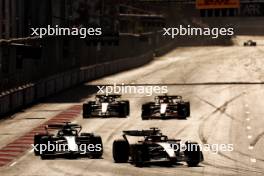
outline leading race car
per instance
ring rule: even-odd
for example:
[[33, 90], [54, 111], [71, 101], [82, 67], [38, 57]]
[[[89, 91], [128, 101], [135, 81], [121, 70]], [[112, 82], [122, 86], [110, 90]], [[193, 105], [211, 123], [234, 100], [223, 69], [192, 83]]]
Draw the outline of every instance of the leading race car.
[[[182, 144], [181, 140], [174, 139], [170, 139], [165, 135], [162, 134], [158, 128], [152, 128], [149, 130], [145, 130], [139, 131], [137, 130], [123, 131], [123, 139], [117, 140], [114, 141], [112, 150], [113, 154], [113, 158], [116, 163], [125, 163], [130, 162], [136, 166], [141, 167], [154, 162], [169, 162], [170, 164], [174, 164], [185, 161], [190, 167], [194, 167], [204, 160], [202, 151], [200, 150], [200, 146], [195, 142], [186, 142]], [[140, 140], [133, 143], [131, 139], [129, 141], [130, 136], [137, 137], [143, 137], [143, 140]]]
[[258, 44], [256, 42], [252, 40], [247, 40], [249, 41], [244, 42], [244, 46], [256, 46]]
[[121, 100], [121, 95], [96, 95], [95, 101], [90, 101], [87, 103], [83, 104], [83, 118], [96, 117], [126, 117], [129, 115], [130, 111], [129, 101], [127, 100]]
[[141, 116], [143, 120], [147, 120], [153, 118], [165, 119], [172, 118], [178, 118], [185, 119], [190, 116], [190, 102], [186, 101], [183, 101], [182, 96], [177, 95], [173, 96], [163, 95], [165, 96], [156, 96], [155, 98], [155, 102], [149, 102], [142, 105], [142, 112]]
[[[80, 133], [82, 127], [77, 124], [73, 124], [66, 122], [62, 124], [53, 124], [45, 126], [46, 133], [42, 134], [36, 134], [34, 137], [34, 152], [36, 156], [40, 156], [42, 160], [43, 159], [54, 159], [57, 157], [75, 158], [80, 157], [101, 158], [103, 151], [103, 146], [101, 137], [97, 136], [92, 133]], [[56, 135], [50, 133], [49, 130], [58, 130]]]

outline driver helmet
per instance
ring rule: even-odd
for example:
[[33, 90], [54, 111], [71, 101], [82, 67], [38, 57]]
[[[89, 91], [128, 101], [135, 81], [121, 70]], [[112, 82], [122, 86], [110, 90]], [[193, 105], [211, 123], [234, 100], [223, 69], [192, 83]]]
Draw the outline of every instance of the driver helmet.
[[65, 128], [61, 131], [63, 131], [63, 134], [67, 136], [67, 135], [71, 136], [69, 135], [73, 135], [72, 130], [71, 128]]
[[159, 97], [156, 96], [155, 99], [155, 104], [159, 104]]

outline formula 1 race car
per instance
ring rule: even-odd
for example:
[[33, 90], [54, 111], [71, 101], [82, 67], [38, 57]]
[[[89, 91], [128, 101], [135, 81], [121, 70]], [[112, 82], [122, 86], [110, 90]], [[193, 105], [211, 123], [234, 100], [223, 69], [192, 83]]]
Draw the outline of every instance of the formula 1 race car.
[[165, 119], [172, 118], [178, 118], [185, 119], [190, 116], [190, 102], [186, 101], [183, 101], [182, 96], [171, 96], [165, 95], [163, 96], [156, 96], [155, 98], [155, 102], [149, 102], [142, 105], [142, 114], [141, 116], [143, 120], [147, 120], [153, 118]]
[[[62, 124], [53, 124], [45, 126], [46, 133], [42, 134], [36, 134], [34, 137], [34, 152], [36, 156], [40, 156], [42, 160], [43, 159], [55, 159], [56, 157], [60, 157], [71, 158], [71, 159], [83, 156], [83, 157], [96, 158], [101, 158], [103, 151], [103, 146], [101, 137], [97, 136], [92, 133], [80, 133], [82, 127], [77, 124], [72, 124], [67, 122]], [[54, 130], [58, 130], [56, 135], [50, 133], [47, 129]]]
[[[170, 139], [165, 135], [162, 134], [158, 128], [150, 128], [150, 130], [145, 130], [139, 131], [137, 130], [123, 131], [123, 139], [117, 140], [114, 141], [112, 150], [113, 154], [113, 158], [116, 163], [125, 163], [130, 162], [136, 166], [141, 167], [151, 163], [158, 162], [167, 162], [171, 164], [175, 164], [185, 161], [189, 167], [194, 167], [204, 160], [202, 151], [200, 150], [200, 146], [195, 142], [186, 142], [182, 144], [181, 140], [174, 139]], [[128, 139], [132, 137], [130, 136], [137, 137], [143, 137], [143, 139], [133, 143], [130, 143]]]
[[126, 117], [129, 115], [130, 111], [129, 101], [125, 100], [120, 100], [121, 96], [122, 95], [96, 95], [95, 101], [90, 101], [87, 103], [83, 104], [83, 118], [96, 117]]
[[249, 41], [244, 42], [244, 46], [256, 46], [257, 44], [257, 43], [251, 40], [247, 40]]

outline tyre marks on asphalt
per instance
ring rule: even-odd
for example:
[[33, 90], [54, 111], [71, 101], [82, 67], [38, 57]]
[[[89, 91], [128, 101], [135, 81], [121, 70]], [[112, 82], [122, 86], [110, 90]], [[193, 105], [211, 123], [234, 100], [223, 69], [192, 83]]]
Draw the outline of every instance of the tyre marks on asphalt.
[[[199, 136], [201, 140], [204, 144], [208, 143], [208, 139], [212, 134], [213, 133], [209, 133], [211, 135], [206, 136], [205, 137], [203, 130], [205, 127], [206, 121], [218, 112], [225, 115], [231, 119], [231, 120], [235, 120], [236, 122], [243, 123], [243, 121], [236, 118], [226, 112], [226, 110], [229, 104], [244, 95], [245, 94], [244, 92], [237, 95], [230, 99], [220, 106], [217, 106], [210, 102], [197, 96], [196, 97], [201, 101], [209, 105], [214, 108], [215, 108], [215, 110], [202, 118], [203, 120], [199, 127]], [[223, 157], [231, 161], [241, 164], [239, 172], [238, 169], [230, 166], [224, 166], [217, 164], [210, 164], [208, 161], [203, 163], [206, 165], [208, 165], [219, 169], [223, 169], [228, 170], [234, 172], [240, 173], [241, 174], [249, 171], [253, 173], [264, 173], [261, 171], [257, 170], [253, 170], [249, 168], [246, 167], [247, 165], [241, 161], [237, 160], [220, 152], [218, 154]], [[218, 118], [216, 122], [214, 123], [218, 123], [220, 119]]]
[[81, 105], [75, 105], [63, 111], [37, 127], [28, 132], [19, 138], [8, 144], [0, 149], [0, 167], [9, 165], [9, 164], [17, 159], [21, 156], [28, 150], [33, 147], [30, 145], [34, 143], [33, 139], [36, 133], [40, 133], [45, 132], [44, 127], [47, 125], [57, 123], [61, 123], [69, 121], [71, 121], [77, 117], [78, 117], [81, 111]]
[[[211, 117], [218, 112], [222, 113], [220, 114], [225, 114], [225, 115], [233, 120], [237, 120], [237, 119], [230, 115], [226, 112], [227, 106], [232, 102], [239, 98], [243, 95], [243, 93], [238, 95], [230, 99], [220, 106], [219, 107], [213, 104], [208, 101], [203, 99], [198, 96], [196, 96], [198, 99], [216, 109], [208, 115], [207, 115], [202, 118], [203, 120], [199, 127], [199, 136], [203, 144], [206, 144], [209, 137], [209, 136], [206, 137], [203, 132], [203, 130], [205, 126], [207, 120]], [[219, 118], [216, 120], [219, 121]], [[210, 132], [209, 134], [211, 134]]]
[[[201, 98], [197, 96], [199, 100], [200, 100], [208, 104], [214, 108], [215, 108], [215, 111], [206, 116], [204, 116], [204, 120], [199, 129], [199, 134], [200, 138], [203, 143], [207, 143], [207, 141], [209, 137], [205, 137], [203, 133], [203, 129], [205, 125], [205, 121], [209, 119], [212, 115], [218, 112], [220, 112], [233, 120], [240, 123], [244, 123], [244, 121], [236, 118], [227, 113], [226, 114], [227, 105], [238, 98], [244, 94], [246, 97], [247, 93], [248, 92], [244, 92], [232, 98], [228, 101], [225, 102], [222, 106], [218, 107], [208, 101]], [[239, 172], [236, 168], [228, 166], [224, 166], [217, 164], [209, 164], [209, 161], [203, 163], [206, 165], [208, 165], [216, 168], [229, 170], [230, 171], [235, 171], [240, 174], [249, 172], [259, 174], [264, 174], [264, 173], [260, 168], [252, 166], [251, 164], [249, 168], [247, 167], [249, 162], [243, 162], [243, 160], [241, 160], [235, 159], [220, 152], [218, 154], [223, 157], [230, 160], [231, 161], [242, 164], [239, 167]], [[247, 109], [250, 105], [246, 104], [243, 106], [245, 107], [246, 123], [246, 128], [248, 132], [252, 129], [252, 128], [249, 123], [252, 119], [250, 116], [251, 112]], [[261, 133], [256, 137], [254, 139], [250, 144], [248, 148], [249, 150], [253, 150], [257, 142], [264, 136], [264, 132], [262, 133]], [[243, 156], [248, 157], [251, 163], [255, 163], [260, 159], [256, 158], [252, 158], [252, 156], [238, 151], [233, 151], [236, 153]], [[254, 137], [249, 132], [247, 138], [250, 140]]]
[[264, 131], [262, 132], [255, 137], [250, 144], [250, 146], [255, 146], [259, 141], [263, 136], [264, 138]]
[[213, 107], [214, 109], [215, 107], [215, 110], [207, 116], [204, 117], [205, 121], [206, 120], [212, 116], [210, 115], [216, 114], [214, 113], [220, 112], [233, 120], [239, 121], [239, 119], [237, 119], [231, 115], [226, 112], [227, 106], [234, 101], [239, 98], [243, 95], [244, 95], [244, 91], [243, 93], [241, 93], [235, 96], [227, 101], [225, 101], [225, 103], [220, 106], [219, 107], [208, 101], [196, 95], [197, 98], [203, 102]]

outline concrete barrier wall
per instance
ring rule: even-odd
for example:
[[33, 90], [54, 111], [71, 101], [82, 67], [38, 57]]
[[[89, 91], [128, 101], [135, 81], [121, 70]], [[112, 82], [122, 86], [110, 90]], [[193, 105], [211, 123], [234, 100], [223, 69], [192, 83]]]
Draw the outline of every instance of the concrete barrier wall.
[[45, 96], [49, 96], [55, 93], [56, 93], [56, 86], [55, 88], [56, 83], [56, 79], [54, 78], [52, 78], [45, 81], [46, 84], [45, 85], [45, 91], [46, 89], [45, 94], [46, 92]]
[[55, 81], [55, 83], [56, 93], [60, 92], [64, 89], [63, 84], [64, 84], [63, 79], [63, 77], [61, 73], [60, 75], [56, 76]]
[[5, 94], [1, 96], [0, 97], [0, 113], [1, 111], [0, 115], [3, 115], [8, 113], [8, 111], [9, 113], [11, 108], [10, 105], [10, 94]]
[[71, 73], [67, 72], [68, 73], [63, 74], [63, 87], [64, 89], [68, 89], [71, 85]]
[[[72, 69], [68, 71], [52, 75], [24, 87], [21, 87], [17, 89], [0, 94], [0, 117], [4, 117], [6, 114], [14, 112], [39, 100], [75, 86], [79, 84], [103, 77], [104, 76], [116, 73], [141, 66], [150, 62], [153, 58], [154, 55], [159, 56], [166, 53], [177, 46], [181, 43], [184, 42], [188, 43], [187, 39], [180, 39], [172, 40], [161, 36], [161, 33], [151, 33], [139, 36], [131, 35], [127, 35], [121, 36], [120, 46], [109, 46], [101, 48], [93, 47], [94, 51], [92, 53], [93, 58], [91, 62], [91, 56], [87, 55], [90, 51], [86, 51], [91, 47], [80, 47], [80, 61], [81, 67]], [[205, 43], [211, 41], [204, 39], [196, 39], [200, 42], [202, 41]], [[189, 39], [191, 43], [194, 40]]]
[[32, 83], [31, 85], [26, 86], [23, 91], [23, 105], [28, 105], [34, 103], [35, 99], [35, 87]]
[[45, 91], [46, 93], [46, 88], [45, 84], [46, 86], [46, 81], [40, 81], [36, 83], [34, 87], [35, 87], [35, 98], [38, 100], [45, 97], [46, 95]]
[[101, 63], [96, 65], [87, 67], [83, 67], [79, 69], [76, 69], [63, 73], [49, 77], [29, 86], [20, 88], [14, 91], [4, 94], [0, 95], [0, 116], [3, 117], [10, 112], [14, 112], [25, 106], [29, 105], [33, 103], [42, 98], [50, 96], [54, 94], [72, 87], [85, 82], [107, 75], [115, 73], [140, 66], [147, 63], [151, 61], [153, 57], [153, 52], [149, 50], [149, 52], [136, 57], [127, 58], [123, 59], [116, 60], [112, 62]]
[[24, 88], [20, 88], [16, 90], [11, 92], [10, 95], [10, 109], [13, 110], [17, 110], [21, 108], [22, 106], [23, 108], [24, 102], [24, 95], [23, 97], [25, 89]]

